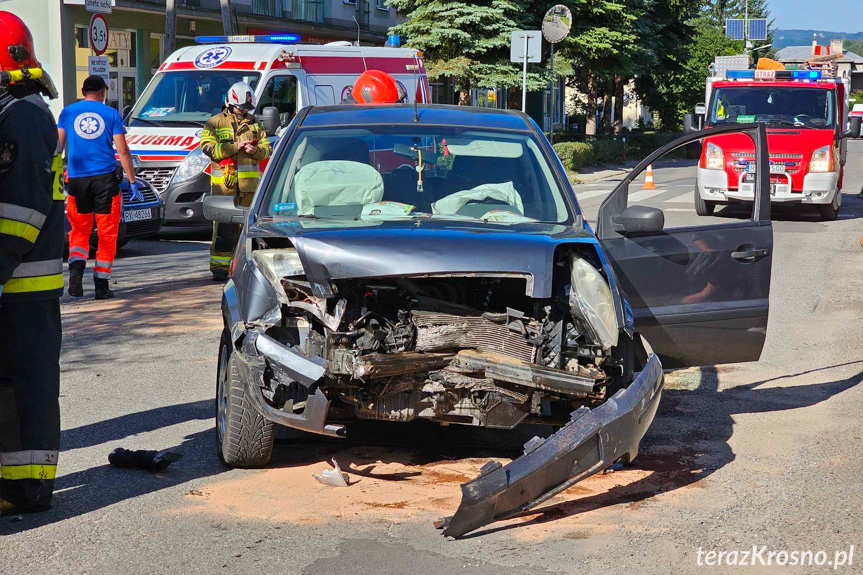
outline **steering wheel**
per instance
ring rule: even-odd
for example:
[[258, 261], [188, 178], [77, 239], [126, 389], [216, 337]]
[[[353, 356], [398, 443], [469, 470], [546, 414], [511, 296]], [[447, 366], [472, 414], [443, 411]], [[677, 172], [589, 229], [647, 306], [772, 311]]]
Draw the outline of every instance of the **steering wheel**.
[[805, 125], [806, 122], [801, 118], [804, 118], [811, 123], [812, 118], [811, 115], [805, 114], [798, 114], [793, 117], [793, 119], [794, 123], [800, 125]]

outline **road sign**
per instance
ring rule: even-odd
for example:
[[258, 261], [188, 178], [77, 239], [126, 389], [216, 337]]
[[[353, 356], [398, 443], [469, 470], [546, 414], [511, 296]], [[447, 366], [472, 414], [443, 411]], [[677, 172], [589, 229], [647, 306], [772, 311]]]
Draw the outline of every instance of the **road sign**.
[[98, 55], [104, 54], [108, 47], [109, 33], [107, 22], [102, 14], [97, 13], [92, 16], [89, 27], [89, 39], [91, 49]]
[[741, 19], [726, 19], [726, 37], [732, 40], [744, 40], [745, 34], [745, 20]]
[[93, 76], [93, 75], [102, 77], [107, 83], [110, 79], [109, 70], [109, 58], [102, 56], [89, 56], [88, 61], [88, 75]]
[[748, 36], [750, 40], [761, 41], [767, 40], [767, 19], [751, 19], [749, 22]]
[[563, 40], [568, 34], [571, 28], [572, 22], [572, 15], [568, 7], [564, 5], [556, 5], [547, 11], [543, 19], [542, 26], [542, 32], [544, 37], [549, 43], [554, 44]]
[[541, 62], [541, 56], [542, 32], [539, 30], [526, 31], [519, 30], [511, 32], [511, 61], [515, 63], [521, 63], [525, 62], [525, 53], [527, 53], [527, 62], [534, 63]]
[[108, 14], [112, 13], [112, 0], [84, 0], [84, 3], [86, 11], [96, 13], [104, 13]]

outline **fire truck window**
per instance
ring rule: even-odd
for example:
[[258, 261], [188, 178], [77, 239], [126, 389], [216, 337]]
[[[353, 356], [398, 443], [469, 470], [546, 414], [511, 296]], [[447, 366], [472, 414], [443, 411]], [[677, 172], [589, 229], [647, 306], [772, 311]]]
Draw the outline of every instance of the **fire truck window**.
[[278, 109], [281, 123], [286, 124], [295, 113], [297, 104], [297, 79], [293, 76], [276, 76], [269, 79], [260, 98], [258, 107], [259, 113], [266, 107], [273, 106]]

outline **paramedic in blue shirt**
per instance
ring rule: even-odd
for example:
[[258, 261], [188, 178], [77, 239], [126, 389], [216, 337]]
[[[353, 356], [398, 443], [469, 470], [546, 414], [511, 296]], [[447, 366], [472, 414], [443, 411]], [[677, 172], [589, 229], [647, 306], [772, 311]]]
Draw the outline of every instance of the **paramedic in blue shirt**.
[[101, 76], [90, 76], [84, 80], [82, 88], [83, 100], [66, 107], [60, 114], [58, 125], [60, 148], [67, 146], [68, 182], [67, 216], [71, 226], [69, 237], [69, 295], [76, 297], [83, 297], [83, 276], [89, 252], [89, 240], [93, 229], [94, 211], [98, 237], [98, 249], [93, 270], [96, 300], [114, 297], [109, 285], [116, 247], [121, 211], [120, 185], [122, 173], [116, 162], [117, 156], [130, 183], [133, 196], [138, 194], [134, 170], [122, 119], [117, 110], [104, 104], [108, 86]]

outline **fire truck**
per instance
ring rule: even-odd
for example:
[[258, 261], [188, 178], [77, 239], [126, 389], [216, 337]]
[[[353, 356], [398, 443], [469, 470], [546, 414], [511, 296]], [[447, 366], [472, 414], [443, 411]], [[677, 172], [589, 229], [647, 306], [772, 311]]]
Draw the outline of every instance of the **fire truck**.
[[258, 106], [255, 113], [268, 126], [284, 126], [302, 107], [340, 104], [358, 77], [364, 70], [375, 69], [390, 73], [404, 88], [410, 101], [430, 102], [430, 89], [421, 53], [412, 49], [389, 47], [356, 47], [345, 41], [322, 45], [303, 45], [295, 33], [263, 36], [198, 36], [199, 45], [181, 49], [171, 54], [160, 67], [134, 106], [124, 110], [127, 138], [135, 162], [137, 178], [147, 181], [165, 202], [165, 224], [204, 224], [202, 201], [209, 192], [209, 161], [198, 148], [201, 131], [210, 116], [220, 113], [227, 89], [236, 81], [246, 81], [255, 90]]
[[[706, 105], [698, 105], [695, 114], [684, 115], [684, 131], [690, 133], [699, 129], [705, 130], [734, 123], [764, 123], [768, 125], [768, 143], [770, 162], [770, 186], [771, 202], [816, 208], [822, 220], [835, 220], [841, 205], [841, 193], [846, 155], [846, 139], [860, 136], [860, 118], [849, 117], [848, 94], [843, 81], [822, 70], [730, 70], [717, 73], [707, 79]], [[704, 138], [697, 173], [697, 183], [694, 196], [696, 212], [702, 216], [712, 215], [717, 205], [753, 201], [755, 182], [755, 145], [751, 139], [741, 133]]]

